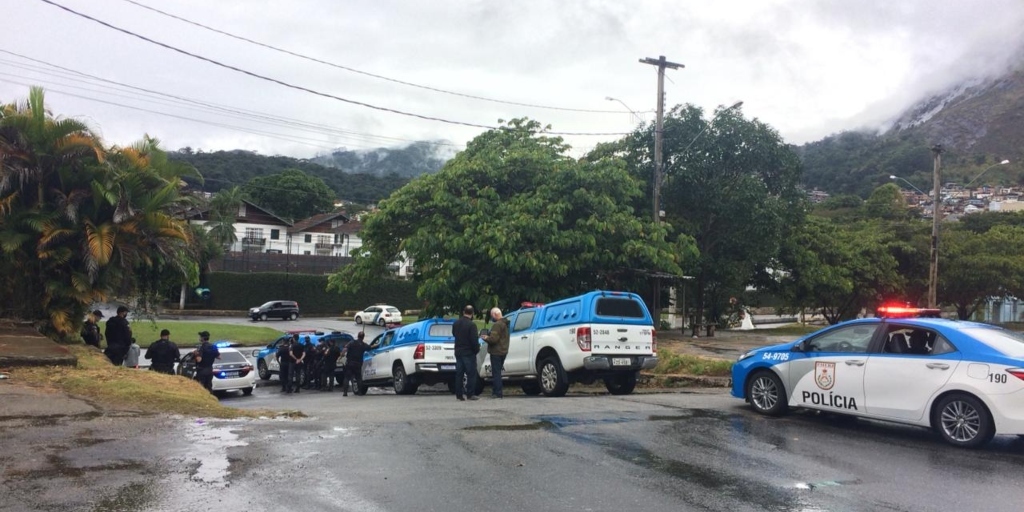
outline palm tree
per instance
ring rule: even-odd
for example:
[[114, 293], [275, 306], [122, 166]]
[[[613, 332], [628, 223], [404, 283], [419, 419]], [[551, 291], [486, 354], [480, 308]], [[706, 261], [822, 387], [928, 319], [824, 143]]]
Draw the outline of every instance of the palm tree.
[[207, 224], [208, 231], [212, 238], [227, 250], [238, 240], [235, 230], [234, 225], [238, 210], [244, 199], [244, 193], [240, 187], [234, 187], [221, 190], [212, 197], [209, 203], [209, 220]]

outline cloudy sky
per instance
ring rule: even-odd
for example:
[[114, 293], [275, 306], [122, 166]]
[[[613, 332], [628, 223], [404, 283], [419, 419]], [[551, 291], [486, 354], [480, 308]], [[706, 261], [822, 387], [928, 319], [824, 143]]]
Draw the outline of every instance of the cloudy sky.
[[[917, 99], [969, 77], [997, 74], [1021, 56], [1024, 39], [1024, 2], [1017, 0], [720, 0], [715, 2], [594, 0], [505, 1], [336, 0], [50, 0], [120, 28], [230, 66], [332, 96], [384, 108], [475, 125], [493, 126], [501, 119], [527, 116], [551, 125], [554, 132], [628, 132], [636, 123], [626, 108], [643, 113], [655, 108], [656, 70], [637, 59], [662, 55], [687, 67], [668, 73], [667, 104], [692, 103], [708, 109], [742, 100], [745, 114], [773, 124], [789, 142], [803, 143], [843, 129], [877, 127]], [[7, 30], [0, 31], [0, 103], [24, 98], [29, 84], [43, 85], [53, 111], [86, 120], [112, 144], [126, 144], [147, 133], [164, 141], [165, 148], [242, 149], [304, 157], [336, 147], [370, 148], [424, 139], [454, 141], [456, 150], [485, 128], [439, 122], [377, 110], [294, 89], [217, 66], [132, 37], [37, 0], [0, 0]], [[366, 73], [452, 92], [514, 103], [556, 107], [561, 110], [479, 100], [395, 83], [259, 47], [143, 8], [142, 4], [235, 35]], [[616, 136], [565, 136], [580, 151]], [[152, 92], [115, 85], [98, 79], [118, 82]]]

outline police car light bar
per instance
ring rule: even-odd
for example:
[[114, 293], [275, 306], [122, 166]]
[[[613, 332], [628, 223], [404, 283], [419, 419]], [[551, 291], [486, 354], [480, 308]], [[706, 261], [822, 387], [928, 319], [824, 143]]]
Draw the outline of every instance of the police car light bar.
[[917, 308], [898, 306], [882, 306], [877, 309], [877, 316], [884, 318], [940, 318], [941, 309]]
[[545, 304], [544, 303], [526, 302], [521, 302], [521, 307], [525, 308], [540, 307], [544, 306]]

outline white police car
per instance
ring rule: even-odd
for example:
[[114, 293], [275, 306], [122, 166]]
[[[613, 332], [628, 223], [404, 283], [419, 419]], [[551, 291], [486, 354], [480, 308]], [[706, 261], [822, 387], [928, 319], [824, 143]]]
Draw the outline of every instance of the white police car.
[[1024, 435], [1024, 335], [986, 324], [940, 319], [937, 311], [887, 306], [879, 309], [880, 318], [861, 319], [838, 324], [790, 343], [757, 349], [742, 355], [732, 370], [732, 396], [746, 400], [760, 414], [781, 415], [790, 407], [800, 407], [933, 428], [950, 444], [973, 448], [987, 443], [996, 434]]
[[[216, 392], [241, 391], [246, 395], [251, 395], [256, 386], [256, 373], [252, 365], [241, 352], [234, 348], [230, 342], [216, 342], [220, 356], [213, 364], [213, 375], [212, 390]], [[183, 356], [177, 370], [177, 374], [190, 378], [195, 378], [196, 370], [195, 354], [191, 352]]]

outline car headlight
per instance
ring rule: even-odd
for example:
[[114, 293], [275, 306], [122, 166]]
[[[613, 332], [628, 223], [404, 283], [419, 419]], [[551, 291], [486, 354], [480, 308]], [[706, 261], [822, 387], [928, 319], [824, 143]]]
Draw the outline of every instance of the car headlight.
[[754, 355], [755, 351], [749, 351], [739, 356], [739, 357], [736, 362], [742, 361]]

